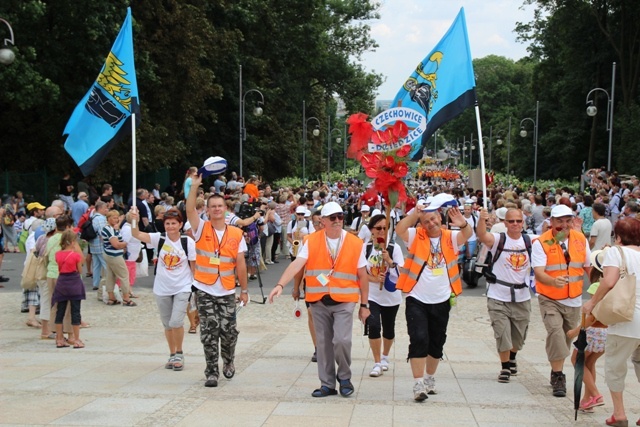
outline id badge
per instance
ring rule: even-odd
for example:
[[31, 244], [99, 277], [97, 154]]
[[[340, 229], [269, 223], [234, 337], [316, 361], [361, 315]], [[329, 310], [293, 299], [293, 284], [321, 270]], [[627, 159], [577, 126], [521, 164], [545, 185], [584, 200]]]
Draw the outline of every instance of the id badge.
[[324, 274], [319, 274], [316, 278], [322, 286], [324, 286], [328, 285], [329, 281], [329, 278]]
[[435, 276], [439, 276], [443, 275], [444, 271], [443, 268], [436, 268], [432, 269], [432, 275]]
[[221, 258], [213, 256], [215, 257], [210, 257], [209, 263], [211, 264], [209, 265], [214, 265], [219, 266], [220, 264], [220, 259]]
[[165, 243], [164, 245], [163, 243], [162, 250], [163, 250], [168, 253], [170, 253], [172, 250], [172, 246], [169, 246], [171, 245]]

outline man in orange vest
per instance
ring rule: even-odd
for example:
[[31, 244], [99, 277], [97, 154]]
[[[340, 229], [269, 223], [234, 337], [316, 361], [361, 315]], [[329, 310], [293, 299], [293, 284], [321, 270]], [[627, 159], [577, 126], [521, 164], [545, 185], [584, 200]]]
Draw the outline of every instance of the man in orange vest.
[[[472, 228], [461, 213], [453, 196], [443, 193], [434, 197], [428, 207], [419, 204], [414, 211], [397, 224], [396, 233], [404, 241], [409, 253], [402, 268], [396, 287], [406, 294], [406, 315], [408, 332], [410, 340], [408, 356], [415, 382], [413, 390], [415, 401], [423, 401], [428, 398], [428, 394], [436, 394], [435, 385], [435, 373], [443, 353], [451, 305], [462, 291], [458, 260], [459, 249], [472, 236]], [[458, 227], [460, 231], [442, 229], [442, 216], [439, 208], [444, 206], [451, 206], [448, 211], [449, 224]], [[414, 227], [419, 221], [420, 227]]]
[[360, 300], [359, 318], [364, 323], [370, 313], [368, 306], [368, 277], [366, 271], [366, 261], [362, 248], [363, 242], [354, 235], [343, 230], [344, 214], [340, 205], [335, 202], [328, 202], [321, 210], [323, 229], [308, 236], [298, 253], [296, 258], [285, 271], [269, 296], [270, 303], [283, 292], [284, 286], [293, 279], [298, 272], [306, 267], [305, 275], [306, 287], [305, 300], [311, 304], [316, 338], [318, 371], [321, 387], [313, 391], [312, 397], [323, 397], [337, 394], [336, 385], [337, 379], [340, 394], [345, 397], [350, 396], [355, 391], [351, 380], [351, 352], [353, 321], [353, 312], [356, 305]]
[[547, 333], [546, 342], [546, 353], [551, 366], [551, 382], [554, 397], [566, 397], [566, 380], [563, 370], [564, 361], [570, 353], [571, 339], [567, 337], [566, 333], [577, 326], [580, 320], [580, 312], [582, 304], [583, 280], [584, 274], [590, 272], [590, 249], [585, 236], [580, 232], [572, 229], [574, 215], [572, 209], [560, 203], [551, 210], [551, 227], [532, 243], [532, 266], [534, 270], [540, 310]]
[[223, 364], [223, 375], [230, 380], [235, 375], [234, 359], [238, 333], [236, 325], [236, 295], [235, 290], [236, 276], [241, 288], [240, 299], [243, 304], [248, 303], [247, 272], [244, 253], [248, 249], [241, 229], [225, 223], [226, 206], [224, 198], [218, 194], [211, 195], [207, 201], [207, 213], [209, 221], [202, 220], [196, 210], [196, 201], [197, 191], [202, 181], [202, 175], [194, 175], [191, 180], [194, 191], [190, 191], [186, 201], [186, 213], [196, 244], [196, 263], [194, 277], [201, 327], [200, 332], [206, 360], [205, 387], [217, 387], [219, 372], [218, 361], [219, 343]]

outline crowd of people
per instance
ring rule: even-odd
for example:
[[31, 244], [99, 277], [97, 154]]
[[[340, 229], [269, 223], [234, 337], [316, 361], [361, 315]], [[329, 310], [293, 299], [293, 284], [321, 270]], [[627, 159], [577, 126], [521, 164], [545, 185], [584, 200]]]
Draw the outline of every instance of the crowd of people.
[[[25, 202], [20, 193], [0, 213], [6, 245], [17, 249], [24, 235], [26, 249], [47, 260], [47, 271], [35, 290], [25, 290], [23, 307], [29, 314], [28, 326], [40, 328], [42, 338], [56, 339], [57, 347], [73, 346], [82, 349], [80, 301], [86, 297], [77, 286], [81, 273], [92, 279], [93, 290], [104, 293], [106, 305], [136, 306], [133, 288], [138, 264], [146, 262], [157, 267], [153, 289], [169, 349], [166, 369], [181, 370], [185, 363], [182, 346], [184, 317], [191, 311], [189, 332], [195, 332], [198, 324], [206, 361], [205, 387], [217, 387], [220, 374], [218, 359], [223, 358], [222, 374], [229, 379], [235, 375], [235, 348], [238, 338], [236, 307], [247, 303], [247, 284], [272, 264], [290, 262], [268, 297], [272, 303], [291, 281], [294, 300], [305, 299], [320, 384], [312, 397], [353, 394], [351, 363], [352, 316], [355, 309], [367, 332], [372, 353], [371, 378], [379, 377], [389, 369], [389, 353], [394, 342], [397, 314], [404, 299], [414, 400], [423, 401], [436, 392], [436, 372], [445, 347], [450, 310], [462, 292], [468, 261], [484, 252], [492, 254], [492, 262], [485, 268], [487, 308], [494, 334], [499, 362], [497, 382], [509, 383], [518, 373], [517, 353], [523, 350], [530, 321], [532, 295], [536, 295], [547, 337], [545, 346], [553, 396], [563, 397], [567, 392], [564, 365], [581, 324], [581, 312], [589, 316], [593, 307], [615, 284], [620, 272], [621, 254], [610, 246], [621, 246], [631, 274], [640, 266], [640, 221], [637, 217], [640, 182], [601, 169], [585, 172], [586, 190], [522, 188], [498, 183], [490, 185], [485, 199], [482, 190], [472, 189], [460, 174], [420, 174], [405, 181], [413, 202], [399, 203], [386, 216], [383, 198], [363, 198], [367, 189], [357, 178], [335, 183], [314, 182], [299, 188], [273, 188], [254, 175], [245, 181], [234, 173], [205, 179], [194, 166], [187, 171], [181, 188], [174, 182], [161, 193], [159, 184], [150, 190], [139, 188], [129, 201], [113, 197], [113, 188], [105, 183], [100, 196], [91, 188], [75, 191], [67, 175], [60, 184], [60, 198], [47, 207], [35, 202]], [[595, 384], [595, 362], [605, 353], [606, 384], [610, 388], [615, 410], [607, 425], [627, 425], [622, 396], [628, 357], [640, 364], [640, 315], [627, 324], [603, 325], [592, 317], [586, 326], [589, 340], [585, 370], [585, 392], [579, 407], [587, 412], [605, 403]], [[8, 213], [16, 236], [10, 239], [5, 227]], [[87, 239], [85, 251], [71, 235]], [[594, 297], [583, 304], [582, 295], [586, 288]], [[207, 189], [203, 181], [214, 181]]]

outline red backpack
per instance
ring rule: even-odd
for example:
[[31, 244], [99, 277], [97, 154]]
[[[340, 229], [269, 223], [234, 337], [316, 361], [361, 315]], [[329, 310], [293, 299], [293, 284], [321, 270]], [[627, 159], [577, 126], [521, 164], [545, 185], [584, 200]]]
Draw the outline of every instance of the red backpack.
[[94, 208], [89, 208], [80, 218], [77, 225], [78, 229], [82, 229], [82, 225], [88, 220], [90, 219], [91, 215], [95, 210]]

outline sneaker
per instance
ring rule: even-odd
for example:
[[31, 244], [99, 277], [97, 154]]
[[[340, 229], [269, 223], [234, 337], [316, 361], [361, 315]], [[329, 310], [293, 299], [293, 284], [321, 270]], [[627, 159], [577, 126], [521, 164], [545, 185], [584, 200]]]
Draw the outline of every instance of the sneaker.
[[382, 357], [380, 364], [383, 372], [384, 371], [388, 371], [389, 369], [389, 363], [387, 359], [383, 358]]
[[312, 354], [311, 360], [312, 362], [316, 362], [317, 364], [317, 351], [314, 351], [313, 356]]
[[427, 391], [423, 380], [418, 380], [414, 385], [413, 389], [414, 395], [414, 400], [420, 402], [424, 401], [424, 400], [428, 399]]
[[510, 363], [510, 373], [512, 376], [516, 376], [518, 372], [517, 366], [517, 362], [514, 360], [512, 360], [508, 363]]
[[249, 280], [256, 280], [257, 278], [257, 276], [255, 275], [250, 275], [249, 278]]
[[553, 383], [552, 386], [553, 390], [552, 394], [556, 397], [566, 397], [566, 379], [565, 374], [561, 373], [559, 374], [554, 374], [552, 378]]
[[503, 383], [507, 383], [510, 381], [510, 377], [511, 375], [510, 370], [506, 369], [502, 369], [499, 374], [498, 377], [498, 382]]
[[382, 375], [382, 367], [380, 363], [376, 363], [373, 367], [369, 375], [371, 376], [369, 377], [378, 377]]
[[8, 282], [10, 279], [6, 277], [2, 276], [0, 276], [0, 282]]
[[235, 373], [235, 368], [233, 362], [229, 362], [231, 363], [225, 363], [223, 367], [223, 375], [228, 379], [234, 378], [233, 377]]
[[428, 378], [424, 378], [424, 382], [427, 392], [429, 395], [433, 395], [437, 394], [437, 392], [435, 388], [435, 377], [432, 377]]
[[265, 261], [265, 264], [269, 265], [273, 265], [274, 263], [271, 261]]
[[210, 375], [212, 376], [208, 376], [205, 382], [204, 386], [207, 387], [217, 387], [218, 383], [218, 379], [216, 376]]

